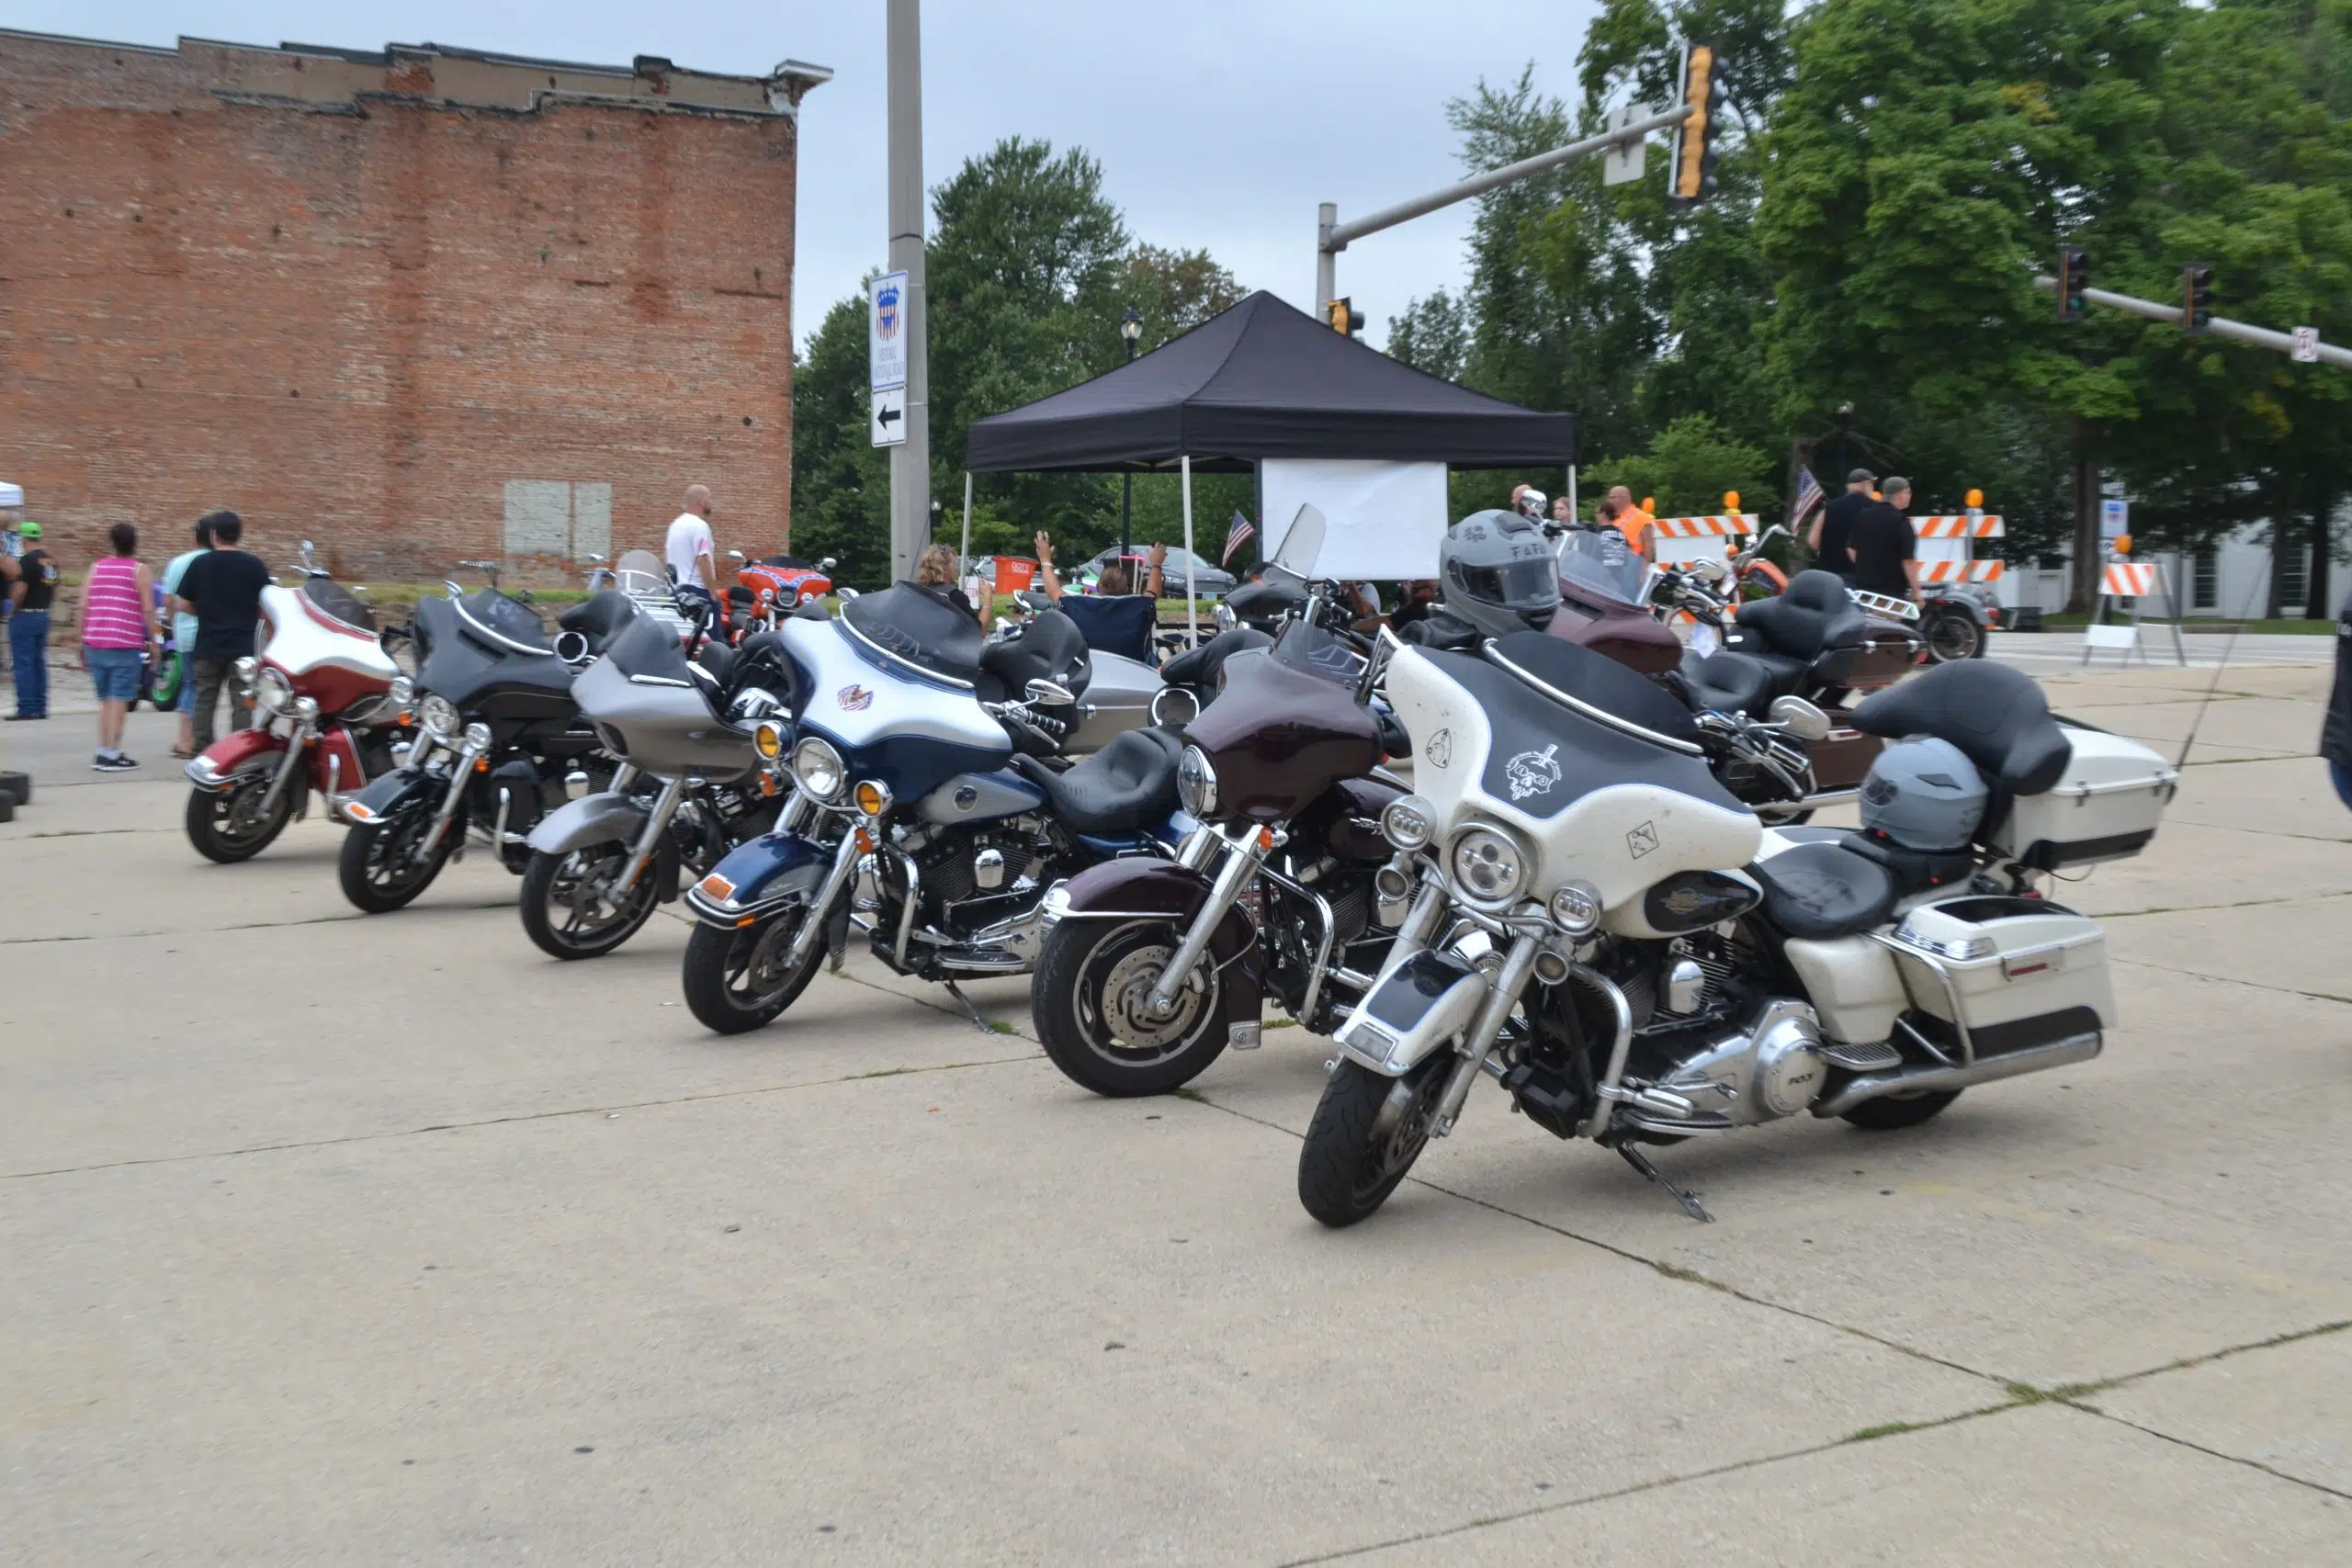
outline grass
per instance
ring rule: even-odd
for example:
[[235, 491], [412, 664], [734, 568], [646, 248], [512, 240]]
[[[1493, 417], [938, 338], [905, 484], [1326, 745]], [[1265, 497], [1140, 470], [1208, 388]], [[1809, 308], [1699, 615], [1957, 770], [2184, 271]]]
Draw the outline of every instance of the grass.
[[[2227, 634], [2237, 629], [2249, 634], [2327, 636], [2335, 633], [2334, 621], [2293, 618], [2263, 619], [2245, 621], [2205, 620], [2193, 617], [2181, 623], [2183, 632], [2192, 635]], [[2092, 617], [2085, 614], [2044, 614], [2041, 624], [2045, 630], [2075, 630], [2090, 624]], [[2170, 622], [2146, 621], [2143, 626], [2165, 626]]]

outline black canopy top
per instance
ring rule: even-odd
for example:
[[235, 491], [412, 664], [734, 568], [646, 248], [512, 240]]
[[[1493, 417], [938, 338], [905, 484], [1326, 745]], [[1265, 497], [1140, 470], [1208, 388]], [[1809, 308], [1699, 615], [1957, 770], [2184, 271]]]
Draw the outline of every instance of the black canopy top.
[[967, 466], [973, 472], [1167, 470], [1189, 455], [1198, 471], [1246, 472], [1261, 458], [1321, 458], [1442, 462], [1457, 468], [1566, 466], [1577, 457], [1575, 415], [1532, 412], [1420, 372], [1328, 327], [1267, 292], [1260, 290], [1207, 322], [1116, 369], [1028, 405], [977, 421], [968, 428]]

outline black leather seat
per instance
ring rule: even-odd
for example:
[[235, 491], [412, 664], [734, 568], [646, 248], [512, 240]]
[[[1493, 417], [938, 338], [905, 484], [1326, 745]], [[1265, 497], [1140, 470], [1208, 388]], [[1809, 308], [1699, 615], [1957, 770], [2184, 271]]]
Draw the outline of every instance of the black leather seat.
[[1697, 705], [1704, 709], [1764, 718], [1771, 702], [1779, 694], [1772, 673], [1761, 660], [1737, 652], [1721, 652], [1702, 658], [1686, 649], [1679, 671]]
[[1057, 772], [1035, 757], [1016, 753], [1012, 764], [1046, 793], [1053, 811], [1074, 831], [1090, 834], [1119, 834], [1164, 819], [1177, 807], [1176, 776], [1182, 744], [1174, 732], [1155, 728], [1125, 731], [1100, 750], [1065, 772]]
[[1767, 652], [1810, 665], [1826, 651], [1859, 646], [1868, 637], [1868, 618], [1837, 575], [1824, 570], [1811, 570], [1796, 574], [1781, 595], [1741, 604], [1737, 616], [1738, 628], [1761, 636]]
[[1787, 936], [1823, 941], [1871, 930], [1885, 923], [1899, 896], [1898, 886], [1884, 867], [1836, 843], [1816, 841], [1799, 844], [1747, 868], [1765, 889], [1764, 912]]
[[1853, 711], [1852, 724], [1863, 732], [1892, 740], [1925, 734], [1951, 743], [1983, 772], [1995, 795], [1984, 818], [1988, 828], [2001, 820], [2010, 798], [2047, 792], [2062, 778], [2072, 750], [2064, 730], [2051, 715], [2041, 690], [2030, 677], [2007, 666], [1983, 660], [1939, 664], [1869, 697]]
[[1168, 684], [1214, 692], [1218, 675], [1228, 658], [1238, 651], [1272, 647], [1272, 638], [1251, 626], [1237, 626], [1222, 632], [1195, 648], [1170, 658], [1160, 668], [1161, 678]]
[[639, 614], [636, 602], [616, 589], [603, 589], [561, 612], [558, 617], [559, 629], [578, 633], [587, 640], [592, 653], [602, 652], [616, 632]]

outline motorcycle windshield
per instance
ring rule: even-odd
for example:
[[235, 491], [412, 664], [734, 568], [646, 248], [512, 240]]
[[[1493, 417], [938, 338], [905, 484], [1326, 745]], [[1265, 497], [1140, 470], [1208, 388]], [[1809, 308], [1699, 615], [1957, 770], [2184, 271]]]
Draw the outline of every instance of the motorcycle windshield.
[[669, 594], [673, 588], [667, 567], [661, 558], [649, 551], [639, 549], [624, 553], [613, 565], [615, 586], [624, 592], [633, 595]]
[[520, 687], [567, 694], [571, 672], [548, 648], [535, 615], [526, 606], [507, 602], [513, 612], [528, 618], [538, 647], [497, 629], [499, 624], [523, 630], [511, 614], [503, 615], [476, 601], [503, 597], [485, 592], [461, 603], [437, 597], [421, 600], [417, 607], [418, 643], [423, 654], [415, 679], [418, 691], [440, 695], [466, 712], [492, 688]]
[[1570, 532], [1561, 543], [1558, 575], [1562, 582], [1586, 595], [1631, 607], [1643, 607], [1649, 564], [1617, 530], [1600, 532], [1580, 529]]
[[1295, 620], [1285, 627], [1272, 651], [1272, 660], [1283, 666], [1335, 682], [1351, 684], [1363, 673], [1365, 656], [1344, 638], [1324, 626]]
[[301, 590], [304, 598], [311, 606], [331, 618], [356, 630], [374, 635], [379, 628], [371, 610], [345, 587], [329, 578], [313, 577], [307, 579]]

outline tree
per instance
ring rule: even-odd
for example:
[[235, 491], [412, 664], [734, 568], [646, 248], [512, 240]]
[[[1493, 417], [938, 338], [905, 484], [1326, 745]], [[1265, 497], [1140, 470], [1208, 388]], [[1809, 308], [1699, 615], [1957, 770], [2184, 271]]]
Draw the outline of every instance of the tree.
[[1447, 380], [1459, 380], [1464, 372], [1469, 352], [1470, 323], [1464, 305], [1442, 288], [1426, 296], [1410, 300], [1403, 315], [1389, 318], [1386, 353], [1404, 363]]
[[1623, 483], [1636, 498], [1654, 498], [1659, 516], [1717, 514], [1726, 491], [1738, 491], [1742, 511], [1764, 514], [1772, 511], [1778, 493], [1772, 477], [1776, 459], [1763, 448], [1743, 443], [1726, 434], [1708, 414], [1692, 414], [1677, 420], [1657, 437], [1645, 454], [1623, 457], [1581, 469], [1579, 478], [1585, 493], [1598, 498], [1611, 486]]
[[1240, 302], [1246, 293], [1230, 272], [1215, 262], [1206, 250], [1172, 250], [1144, 243], [1136, 245], [1125, 258], [1118, 288], [1123, 303], [1136, 310], [1143, 321], [1141, 348], [1146, 351], [1190, 331]]

